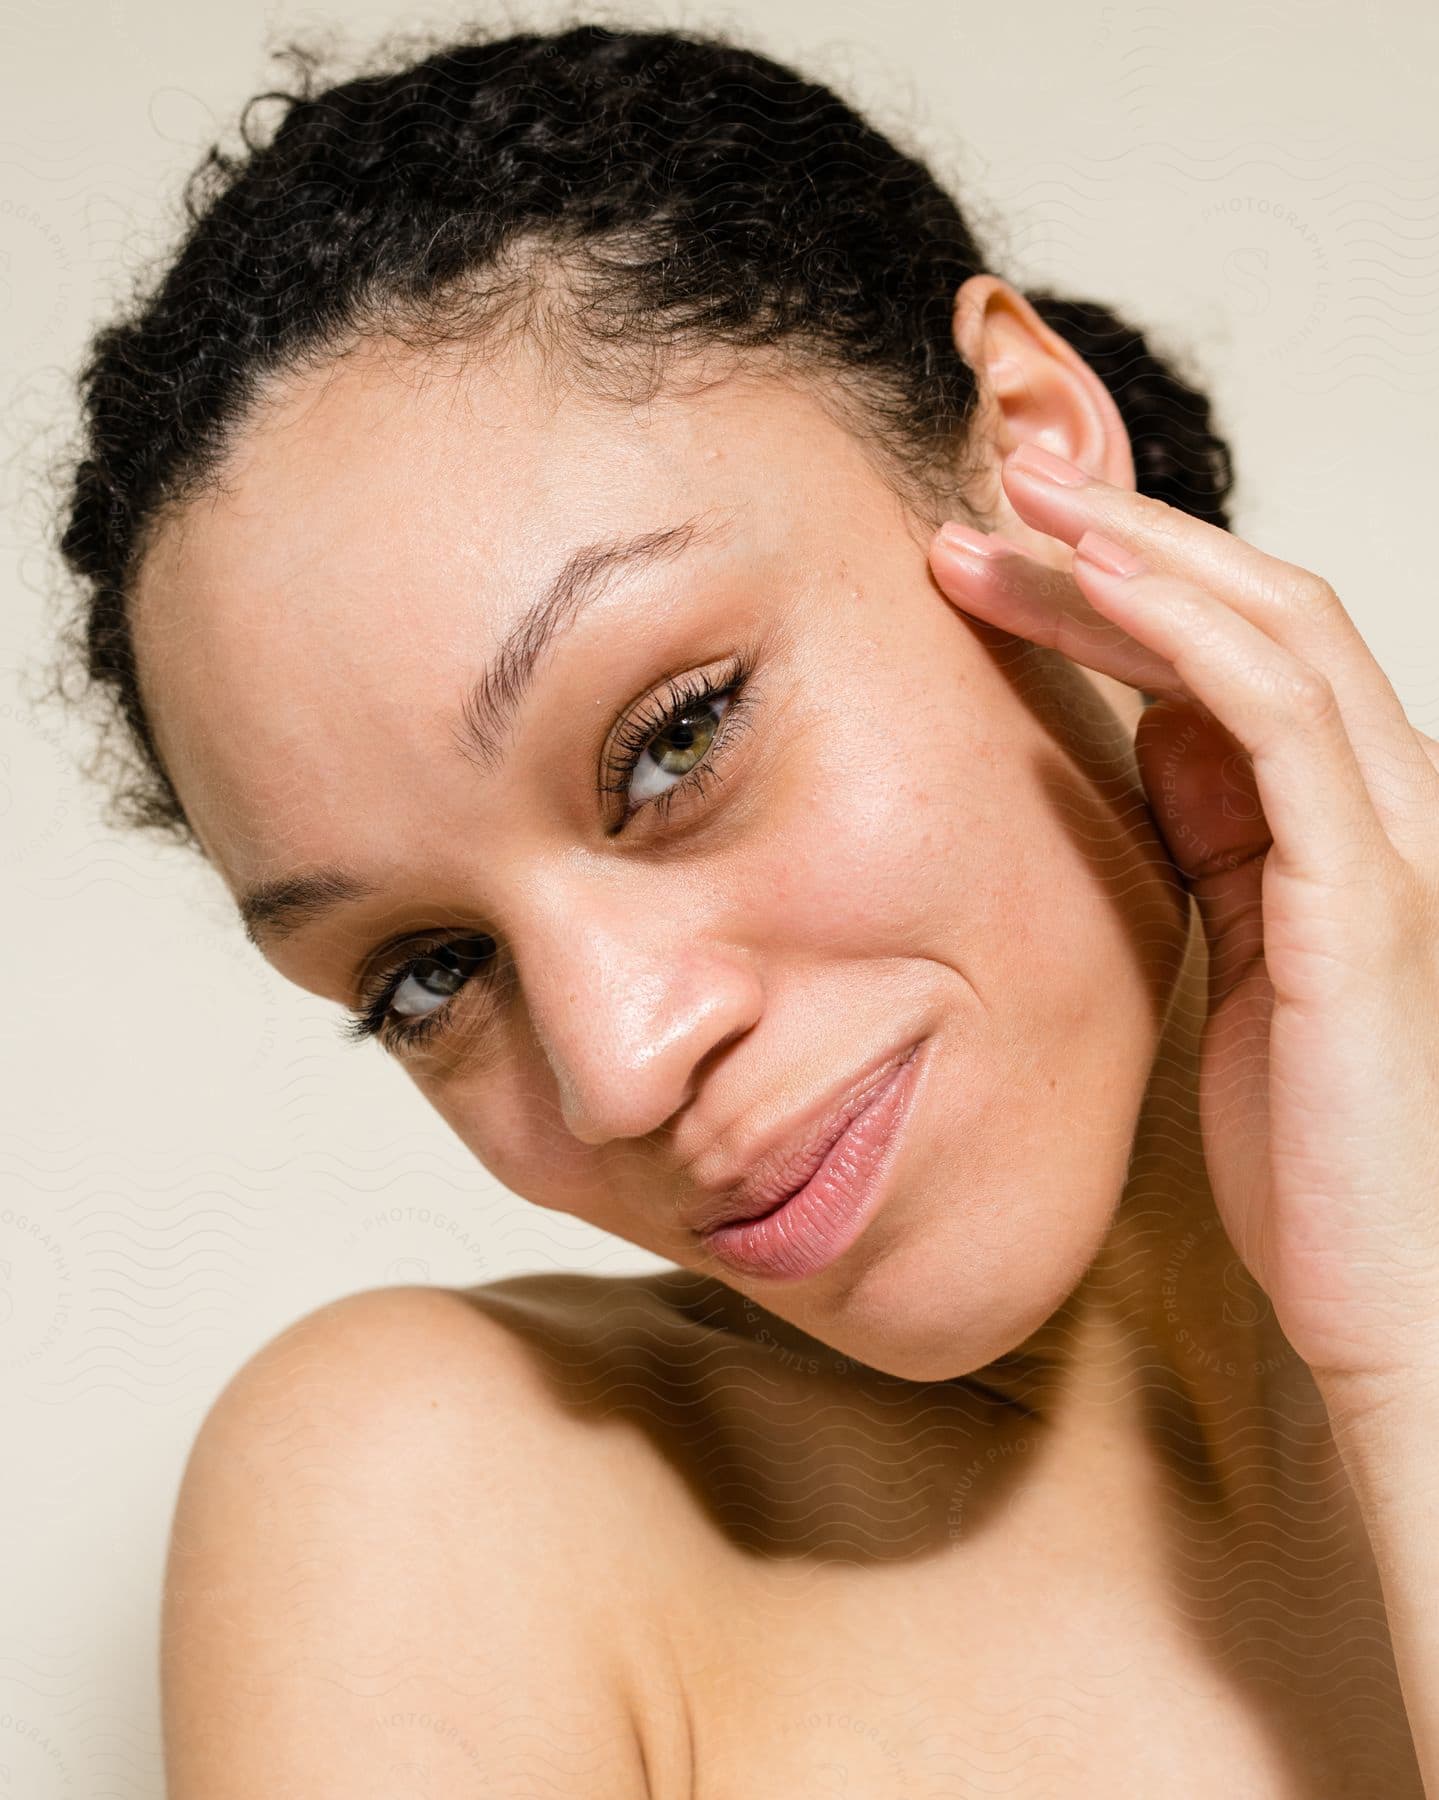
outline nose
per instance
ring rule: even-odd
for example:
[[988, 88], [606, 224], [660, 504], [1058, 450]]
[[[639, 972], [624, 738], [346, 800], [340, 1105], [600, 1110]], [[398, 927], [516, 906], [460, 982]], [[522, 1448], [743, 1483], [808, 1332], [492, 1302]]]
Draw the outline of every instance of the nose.
[[704, 1059], [749, 1028], [759, 1016], [762, 998], [754, 955], [747, 946], [706, 933], [682, 907], [663, 911], [613, 894], [600, 903], [591, 888], [581, 902], [553, 908], [546, 927], [528, 932], [514, 952], [533, 1029], [556, 1077], [564, 1122], [577, 1140], [591, 1146], [652, 1134], [689, 1099]]

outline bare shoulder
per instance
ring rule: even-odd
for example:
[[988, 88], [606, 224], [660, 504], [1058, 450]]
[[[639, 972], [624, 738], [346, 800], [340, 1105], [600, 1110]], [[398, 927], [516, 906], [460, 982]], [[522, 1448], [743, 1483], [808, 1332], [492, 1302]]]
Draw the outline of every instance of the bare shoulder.
[[642, 1800], [654, 1791], [646, 1769], [668, 1749], [643, 1742], [636, 1703], [640, 1675], [664, 1679], [623, 1550], [635, 1537], [627, 1470], [644, 1452], [565, 1395], [564, 1370], [582, 1368], [583, 1313], [533, 1287], [525, 1296], [429, 1288], [372, 1289], [315, 1309], [269, 1340], [229, 1381], [203, 1420], [183, 1476], [172, 1527], [162, 1635], [165, 1748], [170, 1800], [341, 1791], [360, 1800], [418, 1786], [436, 1795], [587, 1793], [601, 1800]]

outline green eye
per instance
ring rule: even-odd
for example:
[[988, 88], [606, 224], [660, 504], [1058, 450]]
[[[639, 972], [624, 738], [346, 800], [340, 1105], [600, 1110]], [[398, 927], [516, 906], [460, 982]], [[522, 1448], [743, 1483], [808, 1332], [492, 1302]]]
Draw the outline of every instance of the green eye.
[[718, 760], [716, 752], [727, 753], [741, 715], [754, 698], [745, 692], [750, 676], [750, 663], [737, 656], [721, 676], [674, 682], [652, 698], [639, 715], [622, 723], [601, 784], [601, 792], [621, 794], [626, 804], [621, 823], [652, 804], [663, 817], [677, 794], [700, 789]]
[[400, 980], [389, 990], [388, 1011], [401, 1017], [423, 1017], [445, 1003], [459, 991], [487, 958], [493, 947], [493, 939], [476, 937], [440, 946], [405, 966], [400, 972]]
[[395, 967], [374, 998], [347, 1016], [341, 1034], [352, 1042], [377, 1037], [390, 1049], [405, 1048], [440, 1027], [453, 1000], [476, 974], [489, 974], [496, 946], [493, 937], [478, 934], [434, 946]]
[[639, 806], [669, 790], [658, 783], [658, 776], [688, 777], [708, 753], [718, 734], [719, 720], [732, 702], [728, 694], [720, 692], [700, 705], [689, 706], [650, 742], [634, 763], [626, 793]]

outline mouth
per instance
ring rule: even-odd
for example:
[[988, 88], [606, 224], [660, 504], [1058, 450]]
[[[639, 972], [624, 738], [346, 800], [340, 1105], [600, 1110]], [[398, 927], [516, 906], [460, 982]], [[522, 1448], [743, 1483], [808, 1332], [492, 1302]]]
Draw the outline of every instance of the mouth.
[[855, 1242], [881, 1203], [926, 1060], [919, 1053], [930, 1040], [921, 1040], [868, 1095], [804, 1183], [756, 1216], [719, 1224], [700, 1234], [700, 1243], [721, 1263], [736, 1272], [776, 1280], [801, 1280], [829, 1266]]

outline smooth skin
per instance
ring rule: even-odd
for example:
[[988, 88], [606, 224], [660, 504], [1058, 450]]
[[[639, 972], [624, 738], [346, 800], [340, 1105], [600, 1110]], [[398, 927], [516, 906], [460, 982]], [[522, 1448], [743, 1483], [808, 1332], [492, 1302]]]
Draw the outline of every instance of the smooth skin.
[[[1418, 1795], [1433, 1733], [1422, 1519], [1433, 1306], [1434, 758], [1320, 578], [1136, 494], [1128, 440], [1105, 387], [1008, 284], [980, 275], [956, 295], [955, 341], [980, 376], [985, 407], [954, 512], [1010, 554], [969, 558], [897, 502], [876, 463], [813, 388], [752, 362], [630, 408], [590, 399], [523, 351], [452, 377], [371, 347], [270, 398], [240, 439], [224, 493], [165, 529], [140, 572], [136, 643], [159, 746], [204, 848], [232, 890], [338, 862], [376, 890], [264, 944], [277, 968], [318, 995], [352, 1005], [354, 969], [382, 939], [484, 930], [502, 946], [502, 980], [403, 1066], [484, 1165], [519, 1194], [635, 1241], [678, 1265], [660, 1277], [532, 1276], [465, 1291], [377, 1290], [317, 1310], [261, 1349], [227, 1386], [199, 1432], [177, 1507], [165, 1609], [166, 1748], [172, 1796], [557, 1794], [721, 1800], [733, 1794]], [[682, 1224], [696, 1169], [730, 1155], [867, 1059], [922, 1034], [930, 1061], [887, 1205], [839, 1262], [800, 1283], [724, 1280]], [[507, 627], [573, 543], [699, 513], [726, 528], [611, 592], [550, 654], [500, 771], [455, 754], [455, 706]], [[710, 793], [618, 832], [595, 804], [594, 771], [613, 725], [669, 675], [713, 667], [752, 648], [760, 703]], [[1123, 580], [1075, 553], [1099, 533], [1147, 564]], [[1024, 469], [1026, 443], [1080, 470], [1077, 487]]]

